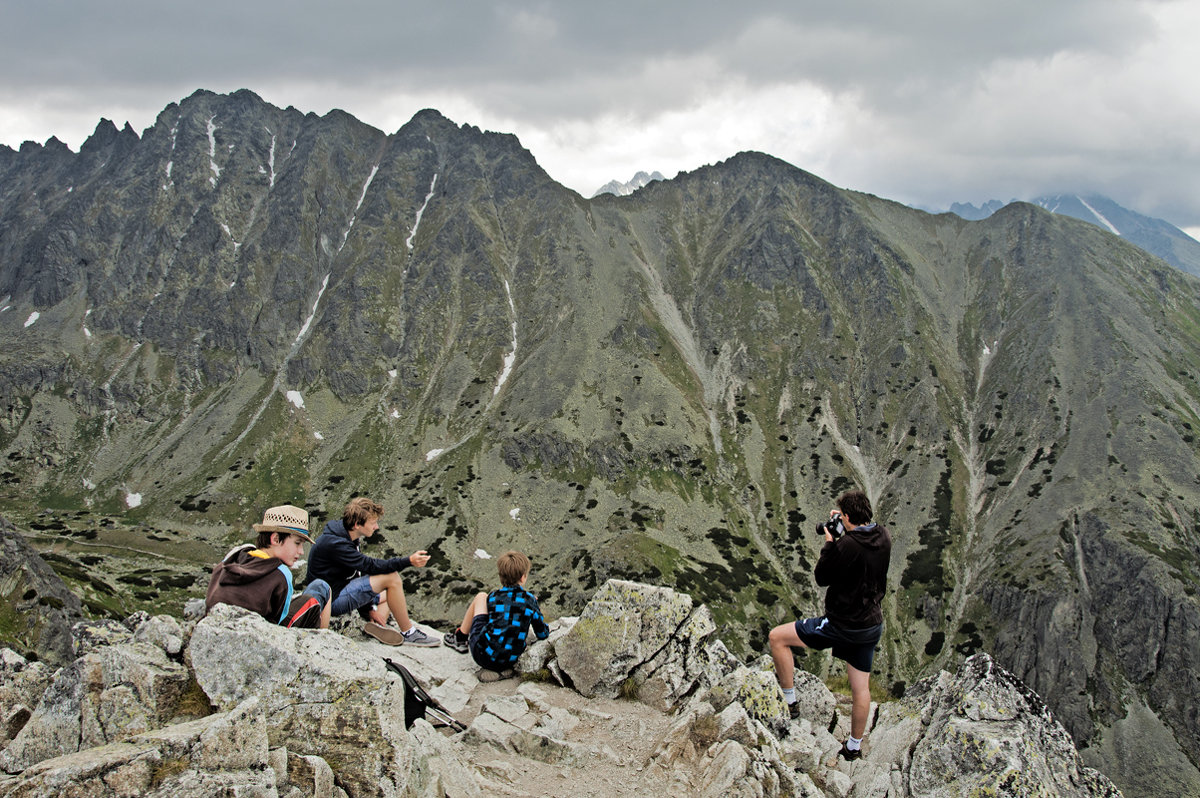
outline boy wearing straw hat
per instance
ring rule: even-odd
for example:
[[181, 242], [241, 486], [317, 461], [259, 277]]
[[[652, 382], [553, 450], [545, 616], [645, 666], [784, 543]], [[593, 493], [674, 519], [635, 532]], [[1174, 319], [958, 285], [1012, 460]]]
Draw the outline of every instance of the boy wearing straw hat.
[[291, 567], [301, 558], [303, 542], [314, 542], [308, 533], [308, 513], [303, 509], [288, 504], [267, 509], [261, 524], [252, 525], [258, 536], [256, 544], [245, 544], [230, 551], [223, 560], [214, 567], [206, 598], [206, 610], [219, 602], [242, 607], [262, 615], [268, 621], [292, 628], [327, 628], [331, 612], [330, 587], [323, 580], [311, 580], [302, 593], [293, 598], [294, 585]]

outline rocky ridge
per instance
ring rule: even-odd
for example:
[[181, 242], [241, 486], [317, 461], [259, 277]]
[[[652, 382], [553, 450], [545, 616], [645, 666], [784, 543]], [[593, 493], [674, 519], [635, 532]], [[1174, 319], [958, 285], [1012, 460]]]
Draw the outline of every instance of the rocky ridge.
[[[626, 796], [656, 794], [711, 796], [957, 796], [962, 795], [1119, 796], [1110, 781], [1082, 764], [1068, 735], [1034, 694], [986, 655], [974, 655], [956, 674], [942, 673], [916, 686], [905, 699], [873, 706], [867, 756], [849, 765], [833, 757], [848, 723], [832, 692], [808, 673], [797, 682], [802, 718], [791, 721], [766, 658], [744, 665], [731, 656], [714, 631], [707, 608], [670, 589], [616, 580], [605, 583], [578, 618], [557, 621], [551, 639], [534, 644], [519, 663], [522, 678], [483, 685], [467, 657], [446, 649], [388, 648], [355, 633], [284, 630], [240, 609], [221, 605], [199, 622], [141, 615], [120, 623], [77, 625], [75, 661], [52, 674], [6, 649], [0, 657], [0, 710], [7, 724], [0, 757], [0, 796], [316, 796]], [[459, 735], [404, 715], [404, 684], [385, 667], [384, 657], [395, 658], [422, 679], [430, 693], [469, 726]]]
[[[1200, 282], [1098, 228], [1022, 203], [979, 222], [925, 213], [838, 187], [762, 153], [746, 153], [621, 197], [583, 198], [553, 181], [514, 137], [456, 124], [429, 109], [389, 135], [338, 111], [321, 116], [271, 106], [247, 90], [224, 96], [202, 91], [169, 106], [142, 134], [103, 121], [77, 154], [55, 141], [0, 153], [0, 507], [71, 586], [90, 617], [125, 618], [137, 609], [176, 612], [202, 588], [212, 563], [270, 506], [290, 500], [324, 522], [353, 494], [369, 494], [389, 508], [374, 554], [434, 553], [409, 586], [426, 619], [452, 622], [467, 597], [494, 579], [493, 554], [518, 547], [535, 561], [539, 597], [550, 614], [576, 616], [609, 577], [668, 585], [708, 606], [728, 648], [743, 660], [762, 651], [766, 630], [788, 617], [818, 613], [821, 598], [810, 577], [819, 544], [811, 525], [843, 488], [863, 486], [895, 540], [877, 682], [894, 696], [984, 650], [1045, 698], [1087, 759], [1133, 794], [1171, 796], [1158, 772], [1180, 773], [1185, 792], [1200, 789], [1200, 672], [1200, 451]], [[0, 640], [26, 654], [29, 640], [2, 612]], [[24, 610], [34, 601], [27, 587], [3, 595]]]

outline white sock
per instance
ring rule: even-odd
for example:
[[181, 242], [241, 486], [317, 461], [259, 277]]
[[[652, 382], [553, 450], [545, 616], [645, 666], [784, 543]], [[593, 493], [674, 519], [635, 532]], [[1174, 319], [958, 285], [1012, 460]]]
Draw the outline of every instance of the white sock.
[[845, 743], [847, 750], [856, 751], [861, 749], [862, 739], [849, 736]]
[[792, 704], [796, 702], [795, 687], [791, 688], [782, 688], [783, 695], [787, 704]]
[[414, 623], [408, 630], [402, 630], [402, 634], [407, 637], [411, 636], [417, 631], [417, 627]]

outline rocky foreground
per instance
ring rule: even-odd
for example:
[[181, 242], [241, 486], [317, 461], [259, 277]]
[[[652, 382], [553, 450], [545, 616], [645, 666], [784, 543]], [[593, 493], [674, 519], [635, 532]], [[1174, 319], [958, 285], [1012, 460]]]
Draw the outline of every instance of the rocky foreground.
[[[531, 646], [520, 662], [520, 678], [482, 684], [469, 658], [447, 649], [387, 648], [355, 631], [287, 631], [236, 608], [220, 606], [199, 622], [138, 615], [121, 624], [78, 623], [74, 631], [75, 661], [57, 670], [0, 649], [0, 746], [0, 796], [473, 796], [590, 796], [678, 795], [723, 796], [1120, 796], [1108, 778], [1083, 765], [1069, 737], [1038, 697], [984, 654], [916, 685], [903, 699], [873, 707], [865, 758], [849, 765], [833, 757], [849, 722], [836, 697], [815, 676], [797, 673], [803, 719], [790, 722], [767, 658], [740, 664], [719, 639], [707, 607], [669, 589], [613, 580], [601, 587], [579, 618], [556, 621], [550, 639]], [[385, 666], [385, 656], [407, 666], [468, 729], [455, 735], [420, 718], [406, 723], [403, 682]]]

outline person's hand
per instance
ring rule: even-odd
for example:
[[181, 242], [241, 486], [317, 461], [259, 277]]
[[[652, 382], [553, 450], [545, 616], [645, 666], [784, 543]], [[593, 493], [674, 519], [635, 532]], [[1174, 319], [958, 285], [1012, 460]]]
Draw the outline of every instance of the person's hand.
[[420, 550], [413, 553], [409, 558], [410, 564], [416, 567], [424, 567], [430, 559], [430, 555], [424, 550]]
[[[834, 509], [830, 511], [830, 520], [840, 519], [841, 515], [839, 510]], [[835, 542], [832, 533], [826, 527], [825, 536], [826, 542]]]
[[387, 604], [381, 603], [373, 607], [369, 614], [370, 620], [382, 626], [386, 626], [388, 622], [390, 614]]

